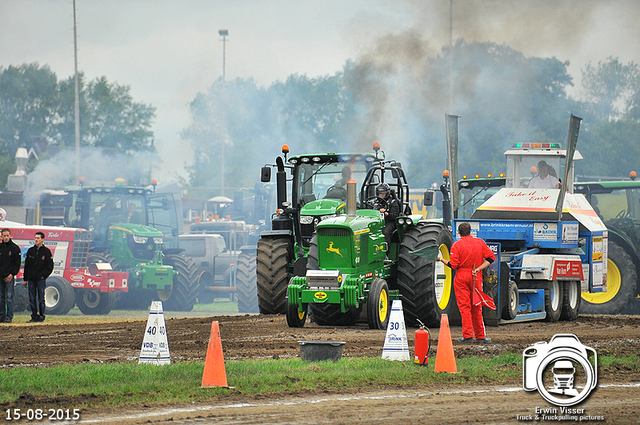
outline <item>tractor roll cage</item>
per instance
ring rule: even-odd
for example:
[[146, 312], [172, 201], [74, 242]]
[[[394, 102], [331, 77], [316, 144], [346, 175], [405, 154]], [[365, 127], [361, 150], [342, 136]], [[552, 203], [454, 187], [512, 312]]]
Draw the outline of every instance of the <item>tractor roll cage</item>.
[[374, 164], [368, 171], [362, 185], [359, 197], [361, 206], [364, 206], [365, 202], [369, 199], [376, 196], [376, 187], [381, 183], [387, 183], [396, 194], [396, 195], [403, 205], [401, 210], [404, 215], [411, 215], [411, 210], [409, 200], [409, 187], [406, 176], [399, 162], [391, 161], [381, 161]]

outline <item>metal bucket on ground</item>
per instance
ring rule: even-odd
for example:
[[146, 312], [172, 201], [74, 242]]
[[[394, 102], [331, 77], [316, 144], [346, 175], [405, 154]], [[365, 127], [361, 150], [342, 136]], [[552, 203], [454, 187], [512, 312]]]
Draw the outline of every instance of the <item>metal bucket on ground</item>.
[[335, 362], [341, 359], [345, 342], [331, 341], [297, 341], [300, 345], [301, 359], [305, 361], [313, 362], [330, 360]]

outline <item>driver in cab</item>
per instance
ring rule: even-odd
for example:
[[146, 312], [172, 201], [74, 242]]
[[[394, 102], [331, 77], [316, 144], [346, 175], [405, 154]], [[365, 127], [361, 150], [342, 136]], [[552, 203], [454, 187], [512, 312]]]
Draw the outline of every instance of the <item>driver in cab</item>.
[[400, 201], [387, 183], [380, 183], [376, 188], [376, 195], [378, 198], [379, 210], [383, 215], [385, 219], [385, 225], [383, 229], [383, 234], [385, 235], [385, 239], [388, 245], [390, 244], [392, 234], [396, 227], [396, 218], [400, 215], [401, 209], [401, 205]]
[[544, 160], [538, 161], [538, 175], [534, 177], [529, 181], [528, 188], [547, 189], [556, 189], [560, 187], [558, 178], [554, 176], [555, 172], [551, 172], [551, 167]]

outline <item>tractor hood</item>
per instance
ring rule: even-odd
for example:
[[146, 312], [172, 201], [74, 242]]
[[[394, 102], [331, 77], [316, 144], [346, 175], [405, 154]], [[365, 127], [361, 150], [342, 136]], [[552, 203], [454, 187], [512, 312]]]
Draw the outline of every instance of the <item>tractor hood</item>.
[[336, 228], [334, 227], [350, 228], [355, 234], [364, 233], [375, 230], [380, 230], [384, 225], [384, 219], [378, 210], [357, 210], [355, 216], [348, 216], [344, 214], [329, 218], [324, 220], [318, 224], [318, 229], [323, 228]]
[[118, 230], [138, 236], [145, 237], [163, 237], [163, 233], [155, 228], [143, 225], [131, 223], [115, 223], [108, 228], [111, 230]]
[[300, 214], [308, 216], [322, 216], [340, 214], [344, 213], [346, 205], [344, 201], [337, 199], [322, 199], [316, 200], [309, 202], [302, 207]]
[[[472, 215], [471, 219], [536, 220], [557, 220], [557, 215], [555, 207], [561, 189], [543, 189], [503, 188], [480, 206]], [[583, 195], [579, 194], [566, 193], [562, 211], [562, 221], [577, 221], [590, 231], [599, 231], [606, 230], [606, 227], [600, 218]]]

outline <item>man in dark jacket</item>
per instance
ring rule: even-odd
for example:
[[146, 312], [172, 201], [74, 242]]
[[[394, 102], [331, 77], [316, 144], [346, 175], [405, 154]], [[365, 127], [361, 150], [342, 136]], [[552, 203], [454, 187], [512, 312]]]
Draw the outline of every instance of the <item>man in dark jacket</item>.
[[5, 228], [1, 230], [2, 243], [0, 243], [0, 323], [11, 323], [14, 315], [14, 291], [15, 277], [20, 270], [21, 262], [21, 249], [12, 241], [10, 229]]
[[45, 320], [45, 308], [44, 293], [46, 285], [46, 278], [52, 273], [54, 264], [51, 252], [48, 248], [44, 246], [44, 241], [45, 235], [41, 232], [36, 232], [34, 237], [35, 243], [27, 252], [25, 261], [24, 272], [24, 285], [28, 287], [30, 306], [32, 313], [30, 322], [41, 322]]
[[382, 231], [385, 237], [388, 247], [390, 247], [390, 245], [393, 233], [396, 228], [396, 218], [401, 214], [401, 203], [395, 194], [395, 193], [387, 183], [380, 183], [376, 188], [376, 194], [378, 198], [378, 203], [379, 211], [383, 213], [385, 221], [385, 225]]

